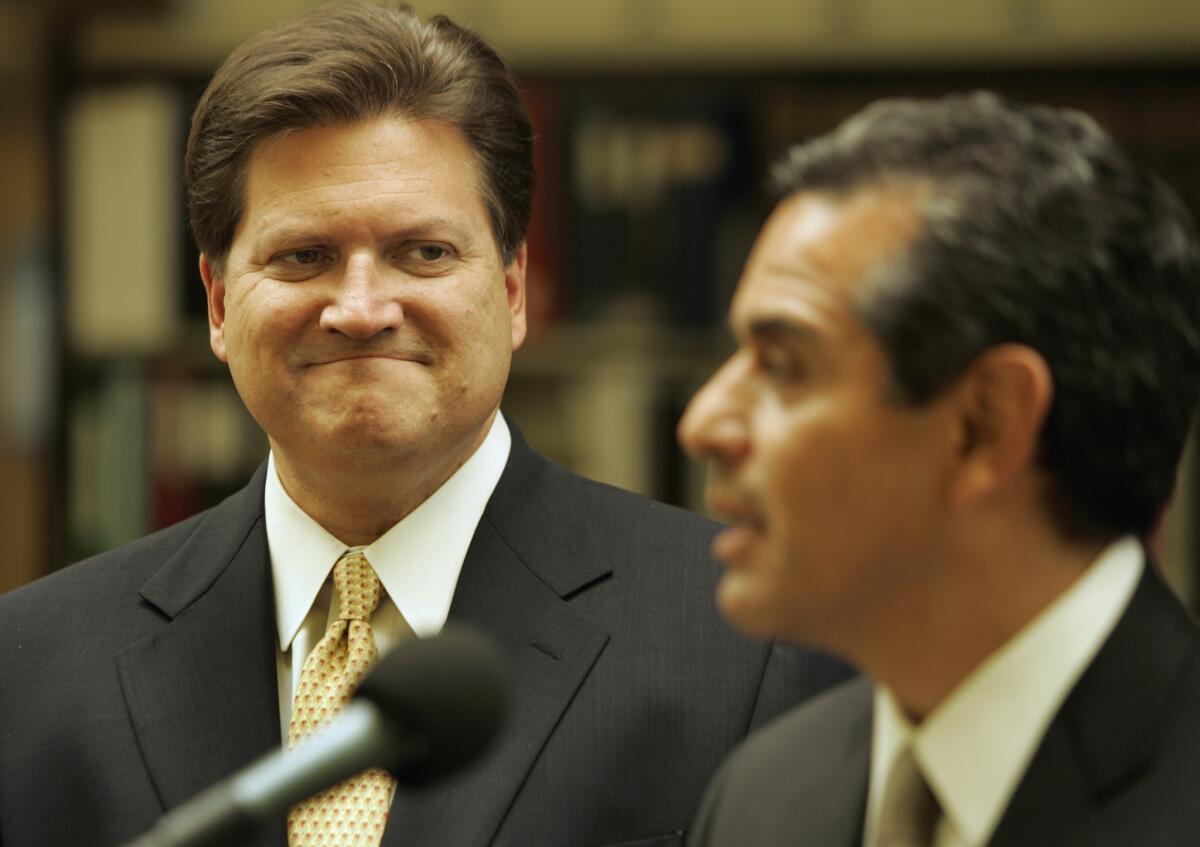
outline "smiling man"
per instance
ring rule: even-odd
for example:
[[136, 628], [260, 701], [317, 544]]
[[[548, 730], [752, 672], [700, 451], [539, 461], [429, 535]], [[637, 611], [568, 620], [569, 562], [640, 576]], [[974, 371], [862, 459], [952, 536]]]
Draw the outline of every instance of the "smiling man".
[[[216, 245], [201, 258], [201, 271], [208, 294], [212, 348], [228, 364], [242, 399], [270, 438], [275, 467], [283, 487], [318, 524], [349, 544], [369, 544], [423, 502], [478, 450], [490, 430], [508, 374], [510, 354], [524, 340], [524, 244], [498, 249], [479, 188], [474, 151], [458, 129], [441, 121], [404, 119], [385, 113], [353, 124], [304, 128], [262, 140], [248, 160], [245, 175], [245, 208], [228, 252]], [[379, 470], [404, 467], [404, 486]]]
[[682, 444], [711, 463], [710, 501], [734, 522], [713, 544], [726, 569], [717, 597], [726, 618], [753, 635], [788, 639], [841, 654], [866, 672], [752, 736], [715, 777], [693, 833], [695, 845], [833, 847], [1100, 845], [1176, 845], [1194, 839], [1200, 820], [1194, 796], [1200, 763], [1200, 637], [1141, 546], [1167, 500], [1200, 391], [1200, 253], [1192, 220], [1171, 192], [1127, 159], [1094, 121], [1075, 111], [1009, 105], [988, 93], [933, 101], [882, 101], [824, 137], [795, 148], [776, 173], [783, 196], [749, 258], [730, 311], [738, 349], [694, 399], [679, 427]]
[[158, 816], [268, 750], [299, 743], [335, 709], [378, 654], [403, 639], [436, 634], [449, 619], [490, 632], [510, 657], [512, 700], [505, 734], [475, 770], [418, 793], [396, 789], [386, 774], [372, 771], [302, 804], [253, 843], [260, 845], [498, 845], [680, 845], [709, 774], [750, 727], [847, 674], [845, 666], [817, 654], [758, 644], [731, 635], [711, 605], [719, 570], [707, 551], [716, 526], [687, 513], [574, 476], [537, 455], [498, 411], [514, 351], [525, 339], [525, 239], [533, 186], [531, 130], [512, 77], [490, 46], [442, 17], [423, 22], [407, 9], [340, 3], [288, 21], [240, 46], [217, 72], [194, 113], [186, 164], [189, 211], [207, 294], [211, 346], [271, 443], [270, 457], [244, 490], [207, 513], [0, 598], [0, 843], [7, 847], [120, 845], [150, 827]]

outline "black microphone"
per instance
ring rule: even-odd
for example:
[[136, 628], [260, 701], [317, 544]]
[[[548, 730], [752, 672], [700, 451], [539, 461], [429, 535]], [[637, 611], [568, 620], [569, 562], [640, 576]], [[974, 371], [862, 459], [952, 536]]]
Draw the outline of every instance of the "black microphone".
[[452, 773], [478, 757], [497, 733], [507, 708], [507, 683], [499, 650], [481, 635], [459, 627], [432, 638], [404, 642], [384, 656], [362, 682], [349, 705], [324, 728], [291, 750], [270, 753], [163, 816], [148, 833], [126, 847], [201, 847], [236, 844], [302, 800], [370, 767], [382, 767], [391, 772], [401, 786], [422, 786]]

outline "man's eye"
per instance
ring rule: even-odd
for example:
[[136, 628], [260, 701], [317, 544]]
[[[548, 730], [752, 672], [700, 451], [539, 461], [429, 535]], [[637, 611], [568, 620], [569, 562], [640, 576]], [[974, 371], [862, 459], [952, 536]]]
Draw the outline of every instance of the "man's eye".
[[457, 254], [452, 246], [445, 243], [435, 242], [410, 242], [399, 248], [395, 261], [407, 272], [419, 276], [441, 276], [453, 271]]
[[271, 261], [281, 266], [288, 267], [312, 266], [324, 262], [327, 257], [326, 252], [319, 248], [305, 248], [301, 249], [288, 251], [277, 254]]
[[314, 264], [320, 261], [322, 257], [321, 251], [314, 249], [302, 249], [285, 255], [285, 259], [289, 257], [294, 263], [302, 265], [309, 265]]
[[419, 245], [412, 250], [411, 254], [423, 261], [430, 262], [438, 261], [447, 257], [450, 255], [450, 251], [445, 245], [432, 243]]
[[797, 379], [802, 375], [803, 371], [802, 365], [794, 358], [785, 352], [776, 350], [762, 350], [758, 356], [760, 368], [767, 374], [775, 379], [790, 381]]

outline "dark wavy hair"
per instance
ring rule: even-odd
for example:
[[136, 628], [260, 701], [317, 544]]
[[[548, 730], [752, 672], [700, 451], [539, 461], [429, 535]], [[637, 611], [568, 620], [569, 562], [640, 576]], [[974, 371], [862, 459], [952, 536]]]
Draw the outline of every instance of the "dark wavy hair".
[[775, 183], [782, 195], [811, 189], [843, 192], [890, 182], [919, 181], [933, 188], [922, 210], [924, 225], [905, 255], [880, 275], [856, 304], [862, 321], [879, 340], [890, 363], [892, 399], [910, 405], [924, 404], [949, 385], [988, 347], [1012, 341], [1037, 350], [1049, 366], [1055, 384], [1052, 404], [1040, 438], [1038, 461], [1052, 481], [1051, 505], [1059, 526], [1072, 536], [1095, 538], [1148, 533], [1173, 489], [1177, 467], [1200, 396], [1200, 256], [1194, 222], [1178, 198], [1149, 172], [1133, 164], [1093, 119], [1075, 110], [1011, 104], [984, 92], [925, 101], [899, 99], [876, 102], [829, 134], [794, 148], [775, 168]]

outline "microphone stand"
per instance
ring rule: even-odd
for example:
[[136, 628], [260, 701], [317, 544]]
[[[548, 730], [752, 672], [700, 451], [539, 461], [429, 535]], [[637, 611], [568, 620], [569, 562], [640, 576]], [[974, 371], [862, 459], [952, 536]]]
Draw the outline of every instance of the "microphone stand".
[[380, 745], [395, 752], [389, 758], [399, 763], [416, 761], [427, 755], [427, 742], [422, 738], [404, 734], [392, 722], [381, 719], [381, 710], [369, 700], [354, 700], [340, 713], [339, 718], [292, 750], [268, 753], [236, 775], [209, 788], [159, 819], [153, 828], [126, 847], [229, 847], [245, 841], [262, 825], [277, 819], [279, 812], [328, 787], [378, 762]]

